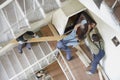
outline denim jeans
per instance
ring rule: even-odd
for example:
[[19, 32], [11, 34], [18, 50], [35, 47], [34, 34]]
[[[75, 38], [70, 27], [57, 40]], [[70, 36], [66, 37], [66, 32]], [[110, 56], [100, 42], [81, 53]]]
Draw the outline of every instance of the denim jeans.
[[22, 49], [24, 45], [25, 46], [29, 49], [31, 48], [31, 44], [29, 43], [24, 43], [22, 44], [18, 44], [18, 52], [22, 53]]
[[77, 39], [76, 38], [76, 30], [73, 30], [71, 33], [57, 43], [57, 48], [62, 50], [65, 51], [66, 55], [66, 59], [69, 60], [72, 58], [72, 54], [71, 56], [72, 52], [71, 50], [68, 46], [76, 47], [74, 46], [79, 45], [79, 43]]
[[67, 46], [66, 46], [62, 40], [60, 40], [57, 44], [57, 48], [61, 50], [65, 51], [66, 55], [66, 59], [69, 60], [72, 58], [71, 52], [72, 53], [71, 49]]
[[66, 46], [71, 46], [75, 47], [75, 46], [80, 44], [77, 42], [78, 40], [76, 37], [76, 30], [73, 30], [71, 33], [64, 38], [63, 37], [63, 41], [64, 41]]
[[93, 56], [94, 57], [92, 63], [91, 64], [91, 68], [90, 72], [92, 73], [96, 73], [95, 72], [97, 68], [97, 66], [102, 58], [103, 58], [105, 54], [104, 50], [102, 50], [100, 49], [98, 54]]

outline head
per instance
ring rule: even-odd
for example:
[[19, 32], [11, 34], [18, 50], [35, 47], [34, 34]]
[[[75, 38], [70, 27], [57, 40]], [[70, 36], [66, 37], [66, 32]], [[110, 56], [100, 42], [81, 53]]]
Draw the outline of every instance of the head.
[[86, 19], [85, 15], [83, 14], [80, 15], [81, 20]]
[[28, 34], [24, 34], [23, 37], [25, 40], [29, 40], [34, 37], [32, 37], [32, 36]]
[[40, 70], [42, 71], [38, 71], [36, 74], [36, 77], [39, 78], [40, 78], [44, 75], [44, 71]]
[[96, 25], [97, 24], [92, 22], [90, 25], [92, 29], [93, 28], [96, 26]]
[[98, 34], [93, 34], [92, 36], [92, 40], [96, 42], [100, 40], [100, 38]]

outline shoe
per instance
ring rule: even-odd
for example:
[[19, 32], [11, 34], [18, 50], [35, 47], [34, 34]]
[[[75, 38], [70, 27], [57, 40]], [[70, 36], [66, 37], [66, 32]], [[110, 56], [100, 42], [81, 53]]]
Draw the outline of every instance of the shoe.
[[31, 50], [31, 48], [27, 48], [30, 50]]
[[94, 74], [89, 71], [86, 71], [87, 74], [91, 75]]
[[24, 52], [20, 51], [18, 52], [21, 54]]
[[86, 71], [92, 70], [90, 69], [92, 68], [90, 64], [86, 69]]
[[71, 58], [67, 59], [67, 61], [69, 61], [73, 59], [73, 55]]

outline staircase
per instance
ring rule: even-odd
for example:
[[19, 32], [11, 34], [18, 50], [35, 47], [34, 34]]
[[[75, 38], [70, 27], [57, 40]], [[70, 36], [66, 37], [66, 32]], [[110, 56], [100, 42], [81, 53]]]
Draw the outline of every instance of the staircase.
[[[0, 23], [1, 27], [0, 34], [0, 38], [2, 38], [2, 40], [0, 40], [0, 47], [3, 47], [7, 44], [3, 44], [3, 42], [7, 42], [19, 36], [28, 30], [32, 30], [32, 31], [36, 30], [42, 26], [48, 24], [48, 22], [51, 22], [52, 13], [57, 9], [60, 7], [61, 7], [62, 3], [66, 1], [67, 0], [7, 0], [2, 4], [0, 6]], [[40, 23], [37, 25], [33, 25], [36, 24], [36, 22]], [[3, 1], [4, 0], [0, 1], [2, 3]]]
[[[12, 50], [8, 51], [7, 52], [6, 54], [0, 57], [0, 67], [1, 65], [0, 71], [1, 77], [0, 75], [0, 80], [24, 80], [30, 78], [33, 74], [34, 76], [34, 71], [37, 71], [42, 69], [54, 62], [56, 60], [55, 57], [54, 53], [58, 50], [52, 51], [52, 50], [49, 44], [47, 43], [49, 42], [42, 42], [40, 43], [36, 43], [32, 44], [32, 48], [33, 49], [29, 50], [26, 48], [23, 49], [23, 54], [18, 53], [17, 48], [18, 47], [14, 47]], [[31, 80], [33, 78], [32, 76]], [[34, 80], [36, 80], [35, 78]]]
[[69, 66], [62, 53], [61, 52], [60, 50], [59, 53], [60, 56], [57, 58], [56, 59], [63, 72], [67, 79], [68, 80], [76, 80], [75, 77], [72, 72]]

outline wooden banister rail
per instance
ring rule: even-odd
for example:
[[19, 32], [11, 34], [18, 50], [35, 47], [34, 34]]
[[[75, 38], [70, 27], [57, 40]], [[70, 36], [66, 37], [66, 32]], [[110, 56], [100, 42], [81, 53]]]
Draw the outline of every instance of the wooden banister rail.
[[[48, 41], [58, 41], [64, 38], [66, 35], [64, 35], [60, 36], [52, 24], [49, 23], [48, 26], [53, 34], [53, 36], [45, 36], [38, 38], [33, 38], [27, 41], [27, 43], [41, 42]], [[15, 45], [19, 43], [15, 40], [17, 39], [15, 39], [11, 41], [0, 50], [0, 54], [7, 50], [9, 48], [13, 48], [11, 47]]]
[[54, 36], [59, 36], [59, 34], [53, 25], [49, 23], [48, 25], [50, 29]]
[[[29, 43], [37, 42], [50, 41], [58, 41], [65, 37], [65, 35], [61, 36], [53, 36], [43, 37], [37, 38], [33, 38], [27, 41]], [[19, 43], [15, 40], [13, 40], [9, 43], [13, 43], [16, 44]]]
[[[30, 39], [32, 40], [26, 41], [29, 43], [38, 42], [51, 41], [58, 41], [65, 37], [65, 35], [61, 36], [50, 36], [46, 37], [34, 38]], [[2, 53], [10, 48], [11, 48], [15, 45], [19, 43], [14, 39], [14, 40], [11, 41], [5, 46], [0, 50], [0, 55], [2, 55]]]

